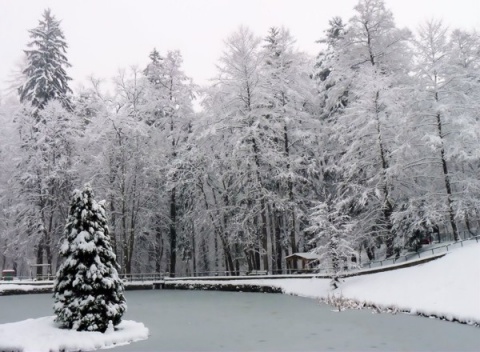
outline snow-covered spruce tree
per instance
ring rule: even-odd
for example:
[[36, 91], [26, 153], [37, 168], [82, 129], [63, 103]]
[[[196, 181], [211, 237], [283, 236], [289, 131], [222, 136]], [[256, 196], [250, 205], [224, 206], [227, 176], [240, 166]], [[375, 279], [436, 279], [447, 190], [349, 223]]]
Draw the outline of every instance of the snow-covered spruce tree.
[[110, 322], [115, 326], [121, 322], [121, 318], [126, 309], [126, 301], [123, 294], [124, 288], [117, 272], [118, 265], [110, 243], [109, 234], [103, 201], [98, 203], [93, 198], [93, 191], [88, 183], [82, 191], [74, 190], [73, 196], [65, 229], [65, 240], [60, 253], [65, 259], [57, 273], [54, 285], [54, 292], [56, 321], [66, 328], [81, 331], [96, 331], [105, 332]]
[[33, 113], [43, 109], [50, 100], [59, 100], [66, 109], [71, 111], [71, 104], [68, 94], [72, 92], [68, 85], [68, 81], [72, 79], [67, 76], [65, 69], [71, 66], [68, 61], [65, 55], [67, 46], [63, 33], [60, 27], [60, 21], [56, 20], [49, 9], [44, 11], [42, 19], [37, 27], [29, 31], [32, 40], [28, 45], [31, 49], [25, 51], [27, 61], [27, 65], [23, 73], [25, 77], [23, 85], [18, 89], [21, 102], [29, 102], [33, 107]]

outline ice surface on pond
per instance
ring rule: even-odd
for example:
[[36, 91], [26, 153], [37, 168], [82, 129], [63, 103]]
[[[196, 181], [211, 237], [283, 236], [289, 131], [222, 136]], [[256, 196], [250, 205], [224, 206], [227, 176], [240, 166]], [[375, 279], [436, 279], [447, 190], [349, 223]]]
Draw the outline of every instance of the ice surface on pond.
[[[407, 315], [372, 314], [370, 310], [334, 312], [330, 306], [319, 304], [316, 300], [276, 294], [159, 290], [125, 292], [129, 309], [124, 319], [144, 322], [151, 334], [148, 340], [140, 341], [130, 345], [115, 347], [112, 351], [260, 351], [302, 351], [335, 350], [339, 351], [408, 350], [475, 351], [480, 349], [480, 329], [470, 326]], [[9, 296], [0, 297], [0, 324], [29, 318], [51, 315], [51, 295], [41, 295]]]

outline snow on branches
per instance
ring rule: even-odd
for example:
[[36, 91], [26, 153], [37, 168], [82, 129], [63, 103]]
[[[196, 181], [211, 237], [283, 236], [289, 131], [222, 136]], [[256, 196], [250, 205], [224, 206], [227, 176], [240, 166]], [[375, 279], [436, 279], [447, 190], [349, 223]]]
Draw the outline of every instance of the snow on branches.
[[87, 184], [82, 191], [74, 190], [73, 196], [65, 230], [65, 239], [60, 252], [65, 260], [58, 271], [54, 285], [54, 296], [55, 300], [54, 309], [56, 316], [56, 321], [66, 328], [81, 331], [96, 331], [105, 332], [110, 324], [117, 325], [121, 322], [121, 318], [126, 309], [126, 302], [123, 294], [124, 288], [117, 271], [118, 265], [110, 243], [109, 232], [103, 202], [96, 202], [93, 198], [93, 189]]

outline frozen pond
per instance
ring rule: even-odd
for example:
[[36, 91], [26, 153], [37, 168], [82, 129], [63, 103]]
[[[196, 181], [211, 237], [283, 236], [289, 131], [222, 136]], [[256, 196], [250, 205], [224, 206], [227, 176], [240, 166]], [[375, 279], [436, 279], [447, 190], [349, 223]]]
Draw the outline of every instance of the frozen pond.
[[[195, 291], [151, 290], [151, 291], [127, 291], [128, 311], [124, 318], [143, 322], [150, 330], [151, 335], [148, 340], [114, 348], [110, 351], [305, 351], [385, 351], [402, 350], [480, 351], [480, 329], [475, 327], [406, 315], [372, 314], [369, 310], [333, 312], [331, 307], [320, 304], [314, 300], [277, 294], [243, 293]], [[53, 301], [50, 294], [33, 294], [16, 296], [0, 296], [0, 323], [10, 322], [50, 315]]]

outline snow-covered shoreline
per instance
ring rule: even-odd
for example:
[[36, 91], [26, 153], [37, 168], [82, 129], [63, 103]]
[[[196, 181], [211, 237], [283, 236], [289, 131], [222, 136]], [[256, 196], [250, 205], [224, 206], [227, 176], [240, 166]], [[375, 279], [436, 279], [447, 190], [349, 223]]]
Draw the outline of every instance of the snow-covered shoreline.
[[[231, 280], [227, 281], [215, 280], [167, 280], [168, 286], [179, 284], [179, 288], [198, 289], [218, 289], [225, 285], [238, 291], [248, 291], [247, 287], [274, 287], [277, 292], [315, 299], [332, 304], [338, 308], [371, 308], [378, 312], [401, 312], [454, 321], [466, 324], [480, 326], [480, 244], [474, 243], [463, 248], [458, 249], [439, 259], [423, 264], [399, 270], [344, 278], [339, 289], [332, 291], [330, 287], [330, 279], [320, 278], [296, 278], [271, 280], [263, 278], [253, 278], [249, 280]], [[30, 331], [35, 334], [43, 329], [50, 329], [46, 336], [63, 335], [66, 331], [55, 328], [49, 317], [37, 319], [30, 319], [20, 322], [0, 325], [0, 336], [15, 336], [15, 330], [22, 332], [23, 341], [36, 341], [36, 337], [25, 336], [23, 332]], [[135, 336], [109, 342], [112, 336], [105, 334], [105, 342], [84, 349], [92, 349], [112, 347], [124, 342], [148, 337], [148, 330], [141, 324], [136, 331]], [[16, 285], [12, 283], [12, 287], [28, 291], [38, 289], [38, 286]], [[9, 339], [9, 345], [0, 347], [16, 350]], [[59, 345], [56, 350], [61, 350], [63, 345]], [[35, 345], [35, 351], [42, 350]], [[7, 284], [0, 287], [7, 288]], [[77, 341], [75, 337], [72, 341]]]
[[[16, 283], [0, 283], [0, 296], [23, 294], [49, 293], [53, 293], [53, 283], [39, 284], [28, 284], [24, 283], [20, 284]], [[142, 282], [129, 282], [125, 283], [125, 291], [133, 290], [137, 290], [152, 289], [153, 285], [153, 281], [146, 281]]]
[[428, 317], [432, 317], [474, 325], [480, 326], [480, 244], [473, 243], [464, 248], [460, 248], [437, 260], [424, 264], [404, 269], [368, 275], [345, 278], [339, 289], [332, 291], [330, 287], [330, 280], [317, 278], [305, 279], [282, 279], [272, 280], [264, 279], [240, 280], [221, 281], [211, 280], [167, 281], [171, 284], [191, 284], [193, 288], [210, 285], [237, 285], [241, 291], [243, 286], [248, 285], [267, 286], [280, 288], [283, 293], [325, 301], [330, 297], [346, 299], [358, 306], [371, 307], [376, 307], [380, 310], [404, 312]]
[[[283, 293], [316, 299], [324, 300], [331, 296], [341, 297], [369, 306], [384, 307], [420, 315], [441, 317], [462, 322], [480, 323], [480, 244], [473, 243], [450, 253], [444, 257], [425, 264], [399, 270], [345, 278], [340, 288], [334, 292], [330, 290], [329, 279], [315, 278], [297, 278], [272, 280], [261, 278], [251, 278], [247, 280], [232, 280], [226, 281], [214, 280], [168, 280], [169, 285], [176, 284], [191, 285], [192, 289], [206, 289], [208, 285], [217, 286], [221, 285], [238, 286], [240, 292], [244, 286], [267, 286], [281, 289]], [[39, 286], [29, 285], [1, 284], [0, 290], [34, 292], [38, 290]]]

